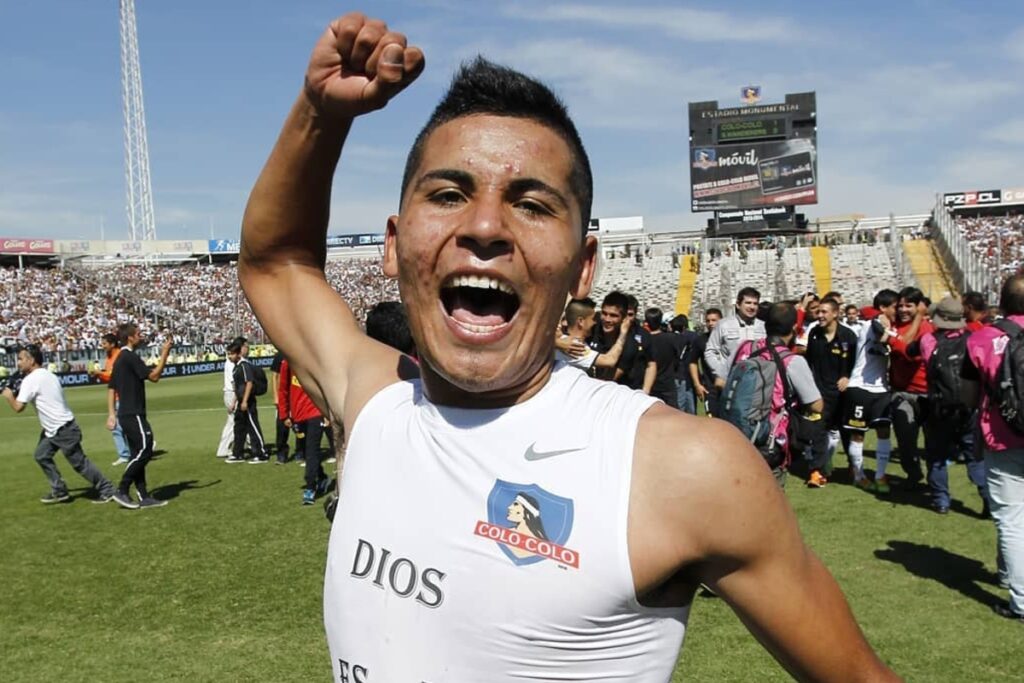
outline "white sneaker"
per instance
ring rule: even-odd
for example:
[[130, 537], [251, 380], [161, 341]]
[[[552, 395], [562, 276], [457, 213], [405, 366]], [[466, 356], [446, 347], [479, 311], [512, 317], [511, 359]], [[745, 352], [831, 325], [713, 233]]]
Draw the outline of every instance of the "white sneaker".
[[112, 464], [114, 466], [126, 465], [129, 461], [129, 459], [122, 458], [118, 457]]

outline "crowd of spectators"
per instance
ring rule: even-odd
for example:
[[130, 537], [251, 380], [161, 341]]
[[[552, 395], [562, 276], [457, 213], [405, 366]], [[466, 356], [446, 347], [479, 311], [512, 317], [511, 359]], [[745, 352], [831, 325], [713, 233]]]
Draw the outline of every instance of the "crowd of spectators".
[[1002, 216], [956, 217], [955, 222], [972, 246], [981, 257], [985, 265], [995, 271], [998, 267], [1000, 278], [1016, 273], [1024, 266], [1024, 214], [1011, 214]]
[[[191, 264], [183, 265], [152, 265], [120, 264], [100, 267], [48, 268], [0, 268], [0, 339], [5, 347], [29, 341], [40, 343], [46, 352], [98, 348], [101, 335], [125, 320], [137, 322], [144, 336], [158, 342], [165, 331], [173, 334], [177, 343], [218, 343], [240, 334], [259, 342], [266, 338], [238, 285], [236, 264]], [[326, 270], [329, 283], [347, 299], [358, 321], [364, 320], [366, 311], [378, 301], [398, 299], [397, 284], [383, 277], [378, 259], [356, 259], [328, 262]]]

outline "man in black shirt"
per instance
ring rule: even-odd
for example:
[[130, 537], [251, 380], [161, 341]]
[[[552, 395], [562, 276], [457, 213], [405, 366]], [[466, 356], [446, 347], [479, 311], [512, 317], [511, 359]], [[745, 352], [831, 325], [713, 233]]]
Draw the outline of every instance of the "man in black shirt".
[[[108, 388], [108, 429], [113, 430], [119, 423], [129, 447], [130, 457], [117, 490], [113, 495], [114, 500], [123, 507], [132, 508], [160, 507], [166, 505], [166, 501], [153, 498], [149, 494], [146, 482], [145, 468], [153, 455], [153, 433], [147, 419], [145, 389], [145, 381], [158, 382], [161, 376], [174, 340], [169, 334], [162, 347], [157, 365], [150, 370], [136, 352], [142, 340], [137, 325], [130, 323], [125, 323], [118, 326], [118, 336], [122, 349], [114, 364]], [[140, 502], [134, 502], [130, 496], [130, 487], [134, 484]], [[119, 400], [115, 413], [115, 400]]]
[[684, 350], [682, 337], [674, 333], [662, 331], [663, 311], [655, 306], [645, 310], [645, 322], [651, 338], [650, 347], [651, 355], [656, 367], [656, 374], [650, 395], [660, 399], [671, 407], [678, 408], [677, 391], [675, 379], [681, 356]]
[[260, 464], [268, 462], [269, 460], [258, 417], [255, 390], [255, 375], [252, 365], [242, 352], [246, 344], [235, 340], [227, 348], [228, 357], [235, 365], [233, 376], [236, 396], [238, 401], [234, 415], [235, 423], [233, 453], [225, 462], [230, 463], [244, 462], [244, 447], [247, 436], [252, 450], [249, 464]]
[[716, 415], [718, 411], [718, 392], [714, 390], [714, 374], [706, 364], [704, 358], [707, 341], [712, 332], [721, 320], [723, 316], [721, 309], [712, 307], [705, 310], [705, 332], [697, 337], [691, 348], [686, 364], [697, 400], [704, 403], [705, 414], [710, 417]]
[[826, 298], [821, 301], [819, 308], [820, 321], [808, 334], [805, 356], [824, 402], [822, 417], [825, 429], [821, 431], [811, 446], [812, 459], [809, 468], [808, 486], [818, 488], [827, 482], [823, 472], [828, 470], [831, 457], [839, 441], [839, 431], [842, 414], [842, 395], [845, 391], [855, 363], [858, 337], [850, 328], [839, 324], [840, 306], [834, 299]]
[[[611, 380], [650, 393], [656, 374], [656, 367], [650, 355], [650, 335], [633, 319], [625, 336], [625, 343], [617, 365], [614, 369], [596, 369], [595, 376], [600, 379]], [[617, 341], [620, 334], [623, 321], [628, 315], [630, 300], [624, 293], [614, 291], [607, 294], [602, 303], [600, 317], [601, 326], [595, 326], [588, 345], [600, 354], [607, 354]]]
[[693, 385], [691, 381], [689, 366], [693, 347], [697, 344], [700, 336], [697, 332], [689, 329], [689, 322], [687, 316], [681, 314], [674, 317], [669, 324], [670, 328], [675, 335], [680, 337], [682, 343], [680, 354], [677, 358], [675, 379], [677, 408], [689, 414], [696, 415], [696, 404]]

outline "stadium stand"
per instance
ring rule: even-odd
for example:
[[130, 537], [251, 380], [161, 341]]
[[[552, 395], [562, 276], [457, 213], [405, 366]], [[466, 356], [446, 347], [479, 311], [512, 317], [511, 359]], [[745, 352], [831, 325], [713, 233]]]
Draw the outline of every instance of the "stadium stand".
[[998, 271], [1001, 277], [1015, 273], [1024, 267], [1024, 214], [1012, 214], [1003, 216], [956, 217], [954, 222], [986, 266]]

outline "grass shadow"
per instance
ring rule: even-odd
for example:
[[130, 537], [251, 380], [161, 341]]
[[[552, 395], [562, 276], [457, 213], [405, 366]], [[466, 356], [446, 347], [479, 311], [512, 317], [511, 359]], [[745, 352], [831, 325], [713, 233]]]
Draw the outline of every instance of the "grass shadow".
[[996, 574], [988, 570], [980, 560], [965, 557], [942, 548], [907, 541], [891, 540], [887, 542], [888, 548], [876, 550], [874, 554], [879, 559], [901, 565], [909, 572], [918, 577], [935, 581], [959, 593], [988, 607], [1003, 603], [1002, 599], [977, 585], [981, 583], [998, 586], [998, 578]]
[[203, 489], [219, 484], [222, 480], [218, 479], [213, 481], [200, 485], [197, 480], [184, 480], [171, 484], [167, 484], [151, 489], [150, 495], [160, 500], [171, 500], [178, 497], [183, 491]]

